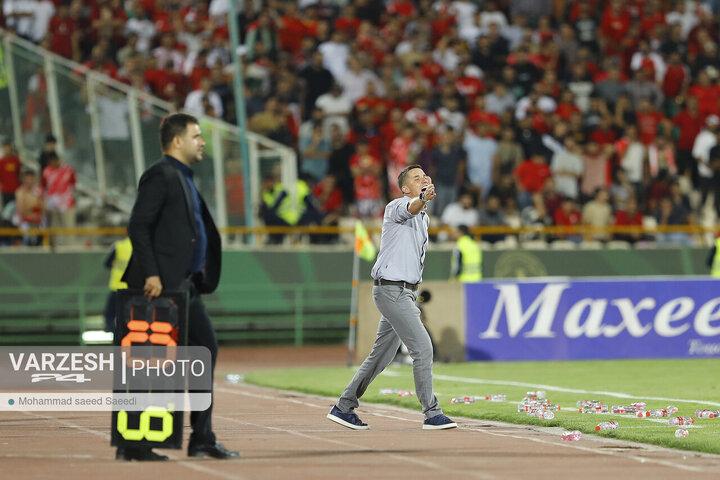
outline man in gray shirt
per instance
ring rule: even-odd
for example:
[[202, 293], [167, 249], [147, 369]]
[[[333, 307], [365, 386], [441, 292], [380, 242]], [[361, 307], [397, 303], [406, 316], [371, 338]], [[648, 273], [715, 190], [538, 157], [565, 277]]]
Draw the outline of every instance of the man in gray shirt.
[[417, 396], [422, 406], [425, 417], [423, 428], [432, 430], [453, 428], [458, 425], [443, 414], [432, 388], [432, 368], [433, 352], [431, 340], [420, 319], [420, 312], [416, 304], [418, 286], [421, 282], [428, 241], [429, 216], [426, 211], [427, 202], [436, 197], [435, 187], [419, 165], [410, 165], [403, 169], [398, 176], [398, 185], [404, 196], [390, 202], [385, 209], [379, 253], [371, 274], [374, 279], [373, 296], [374, 302], [381, 314], [376, 340], [372, 350], [359, 369], [330, 413], [326, 417], [343, 426], [357, 430], [369, 429], [368, 425], [360, 420], [354, 411], [359, 405], [358, 399], [363, 395], [369, 385], [392, 361], [402, 341], [407, 347], [413, 362], [413, 372]]

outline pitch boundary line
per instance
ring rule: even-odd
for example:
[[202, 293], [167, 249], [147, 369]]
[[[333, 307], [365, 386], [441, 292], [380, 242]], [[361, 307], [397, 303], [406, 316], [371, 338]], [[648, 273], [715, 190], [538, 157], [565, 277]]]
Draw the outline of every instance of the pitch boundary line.
[[[198, 465], [196, 461], [189, 461], [181, 459], [175, 454], [168, 452], [168, 456], [173, 460], [175, 464], [183, 466], [195, 471], [212, 475], [229, 480], [242, 480], [243, 476], [227, 474], [204, 466]], [[43, 415], [31, 412], [21, 411], [25, 415], [36, 417], [57, 422], [66, 427], [79, 430], [102, 438], [109, 442], [110, 438], [110, 434], [91, 429], [69, 422], [57, 417]], [[77, 458], [78, 456], [74, 454], [69, 454], [57, 457], [70, 458]], [[139, 465], [143, 462], [122, 462], [124, 465], [133, 464]], [[15, 455], [18, 458], [26, 457], [26, 455]], [[9, 457], [12, 455], [0, 455], [0, 457]], [[47, 459], [47, 454], [42, 456]]]
[[[642, 464], [655, 464], [667, 467], [672, 467], [682, 470], [705, 473], [711, 473], [716, 470], [675, 463], [661, 459], [647, 458], [635, 455], [629, 455], [611, 451], [605, 451], [570, 443], [563, 443], [533, 437], [507, 434], [480, 429], [478, 424], [486, 423], [511, 427], [515, 425], [494, 421], [484, 421], [462, 417], [457, 418], [462, 418], [463, 422], [470, 425], [463, 425], [459, 428], [485, 434], [530, 440], [537, 443], [581, 450], [587, 452], [614, 457], [630, 459]], [[653, 445], [614, 439], [610, 440], [602, 437], [593, 437], [593, 441], [603, 441], [610, 443], [629, 445], [640, 445], [649, 452], [671, 452], [678, 455], [682, 455], [683, 451]], [[327, 408], [295, 399], [290, 399], [233, 389], [218, 387], [214, 390], [260, 398], [289, 401], [317, 408]], [[325, 397], [293, 391], [288, 391], [253, 385], [245, 384], [244, 385], [259, 389], [292, 394], [318, 400], [327, 398]], [[366, 404], [366, 408], [374, 408], [379, 407], [388, 409], [398, 413], [420, 415], [403, 408], [391, 405], [379, 404]], [[549, 429], [559, 430], [555, 427], [542, 427], [522, 425], [523, 428], [529, 428], [533, 431], [546, 435], [550, 434]], [[720, 458], [716, 455], [699, 452], [688, 452], [688, 454], [697, 455], [708, 458]], [[417, 422], [417, 419], [413, 419], [398, 417], [391, 417], [408, 422]], [[385, 415], [367, 411], [371, 415], [381, 416]], [[328, 441], [332, 441], [321, 437], [313, 437]], [[240, 420], [232, 419], [239, 423], [244, 423]]]
[[[478, 384], [502, 385], [507, 386], [516, 386], [528, 388], [539, 389], [569, 393], [591, 394], [611, 396], [616, 398], [635, 399], [641, 399], [674, 402], [695, 403], [705, 405], [720, 407], [720, 403], [708, 401], [691, 399], [684, 399], [661, 397], [653, 397], [641, 395], [632, 395], [626, 393], [575, 389], [551, 385], [508, 381], [502, 381], [486, 379], [479, 379], [438, 374], [433, 374], [433, 378], [441, 380]], [[381, 375], [400, 377], [409, 375], [405, 373], [386, 370]]]
[[[296, 430], [280, 427], [263, 425], [245, 421], [230, 417], [222, 416], [215, 416], [217, 418], [234, 422], [241, 425], [248, 425], [274, 431], [278, 431], [313, 440], [335, 444], [356, 449], [362, 449], [367, 447], [358, 444], [312, 435]], [[389, 452], [378, 450], [378, 453], [388, 456], [397, 460], [414, 463], [421, 466], [447, 473], [451, 473], [455, 470], [449, 470], [447, 465], [442, 465], [435, 463]], [[256, 398], [286, 401], [304, 405], [315, 408], [327, 408], [293, 399], [281, 398], [238, 390], [223, 388], [215, 388], [215, 390], [238, 395], [244, 395]], [[470, 474], [478, 478], [487, 479], [496, 479], [496, 476], [485, 474], [481, 472], [468, 472], [463, 470], [455, 473]], [[398, 417], [392, 417], [401, 420], [410, 421], [410, 420]]]

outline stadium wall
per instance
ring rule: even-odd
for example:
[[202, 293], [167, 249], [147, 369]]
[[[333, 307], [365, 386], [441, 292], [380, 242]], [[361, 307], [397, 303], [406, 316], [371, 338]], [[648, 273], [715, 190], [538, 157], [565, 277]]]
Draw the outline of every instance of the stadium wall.
[[[645, 250], [576, 250], [572, 251], [514, 250], [484, 252], [483, 271], [485, 278], [515, 278], [545, 276], [612, 276], [703, 275], [708, 273], [705, 261], [708, 253], [706, 249], [651, 249]], [[281, 251], [265, 250], [225, 251], [223, 257], [222, 285], [245, 285], [295, 283], [321, 283], [350, 282], [352, 263], [352, 253], [348, 251]], [[0, 288], [23, 286], [31, 287], [48, 286], [102, 287], [107, 284], [108, 272], [103, 266], [105, 253], [19, 253], [0, 254]], [[424, 280], [447, 280], [450, 267], [450, 250], [436, 250], [428, 252], [425, 265]], [[368, 279], [372, 265], [364, 260], [361, 264], [360, 279]]]

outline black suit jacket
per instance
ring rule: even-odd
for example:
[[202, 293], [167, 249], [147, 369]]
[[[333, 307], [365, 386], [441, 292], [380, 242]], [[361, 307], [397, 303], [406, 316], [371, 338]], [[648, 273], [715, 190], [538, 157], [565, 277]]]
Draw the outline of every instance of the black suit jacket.
[[[132, 211], [128, 227], [128, 232], [133, 248], [133, 253], [123, 278], [130, 288], [143, 288], [147, 277], [159, 275], [164, 289], [173, 290], [178, 289], [187, 277], [187, 270], [197, 238], [193, 204], [189, 187], [181, 171], [175, 167], [169, 157], [165, 157], [146, 170], [140, 180], [137, 198]], [[217, 229], [202, 197], [199, 197], [207, 236], [206, 262], [201, 275], [194, 276], [193, 281], [200, 293], [212, 293], [218, 285], [221, 271], [221, 241]]]

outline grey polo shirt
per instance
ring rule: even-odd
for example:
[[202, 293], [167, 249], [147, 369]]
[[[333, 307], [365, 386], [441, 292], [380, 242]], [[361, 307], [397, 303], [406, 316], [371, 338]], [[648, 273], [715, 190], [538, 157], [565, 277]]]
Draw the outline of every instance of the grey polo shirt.
[[429, 216], [424, 208], [418, 215], [412, 215], [407, 209], [412, 198], [405, 196], [390, 202], [385, 209], [383, 221], [381, 240], [378, 256], [371, 272], [372, 278], [394, 281], [403, 281], [415, 284], [421, 282], [425, 256], [428, 243], [428, 229], [430, 221]]

